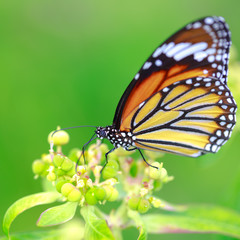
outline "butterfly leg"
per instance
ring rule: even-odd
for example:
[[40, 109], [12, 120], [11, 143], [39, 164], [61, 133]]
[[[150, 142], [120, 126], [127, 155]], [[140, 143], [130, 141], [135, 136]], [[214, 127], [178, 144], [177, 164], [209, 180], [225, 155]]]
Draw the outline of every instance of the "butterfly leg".
[[127, 151], [131, 151], [138, 150], [141, 155], [143, 160], [145, 161], [148, 166], [158, 169], [158, 167], [152, 165], [146, 161], [145, 157], [144, 157], [142, 152], [141, 152], [139, 148], [135, 147], [135, 148], [128, 149], [124, 149]]
[[89, 143], [95, 139], [96, 139], [95, 132], [94, 134], [88, 142], [83, 145], [81, 154], [80, 155], [76, 163], [75, 170], [77, 173], [77, 168], [80, 160], [83, 155], [84, 161], [84, 165], [86, 165], [85, 153], [84, 155], [85, 151], [85, 149], [86, 149]]
[[115, 150], [117, 148], [114, 148], [112, 149], [105, 154], [106, 161], [100, 172], [101, 174], [103, 170], [104, 169], [108, 162], [108, 158], [107, 160], [108, 154], [109, 154]]
[[140, 150], [139, 148], [135, 148], [138, 150], [146, 164], [151, 167], [158, 169], [158, 167], [154, 166], [147, 162], [143, 154]]

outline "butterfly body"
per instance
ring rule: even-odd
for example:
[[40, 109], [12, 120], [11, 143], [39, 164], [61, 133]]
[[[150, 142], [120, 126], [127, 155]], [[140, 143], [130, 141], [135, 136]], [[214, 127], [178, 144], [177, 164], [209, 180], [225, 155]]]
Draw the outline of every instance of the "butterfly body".
[[107, 126], [105, 127], [98, 127], [96, 131], [97, 137], [101, 139], [105, 138], [109, 140], [113, 145], [115, 148], [122, 147], [127, 150], [132, 146], [134, 145], [134, 140], [137, 138], [133, 136], [131, 132], [121, 131], [116, 129], [112, 126]]
[[230, 137], [236, 121], [236, 113], [237, 107], [233, 97], [227, 85], [229, 50], [231, 44], [230, 33], [228, 26], [222, 17], [206, 17], [189, 24], [174, 34], [156, 49], [143, 65], [128, 86], [120, 100], [115, 113], [112, 126], [98, 127], [95, 133], [99, 138], [106, 138], [115, 146], [110, 152], [119, 147], [129, 150], [136, 149], [143, 149], [167, 152], [185, 156], [196, 157], [206, 153], [216, 153], [220, 148]]

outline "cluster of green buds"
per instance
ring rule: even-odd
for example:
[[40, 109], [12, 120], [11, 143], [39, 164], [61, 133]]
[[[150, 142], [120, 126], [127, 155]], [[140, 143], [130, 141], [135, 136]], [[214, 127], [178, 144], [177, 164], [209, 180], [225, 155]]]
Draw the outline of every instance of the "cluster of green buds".
[[[140, 213], [145, 213], [152, 207], [158, 208], [162, 206], [161, 201], [152, 194], [159, 191], [163, 185], [173, 179], [173, 177], [169, 177], [167, 171], [162, 164], [155, 160], [163, 155], [162, 154], [146, 151], [144, 152], [148, 159], [149, 163], [158, 168], [149, 167], [140, 157], [139, 160], [134, 160], [131, 156], [133, 153], [120, 148], [114, 151], [108, 155], [108, 161], [105, 166], [106, 160], [105, 155], [109, 150], [108, 146], [99, 140], [94, 144], [90, 145], [88, 149], [84, 152], [84, 158], [80, 149], [73, 148], [67, 155], [64, 155], [61, 147], [69, 142], [69, 134], [63, 130], [56, 132], [52, 137], [52, 133], [49, 134], [48, 140], [51, 146], [49, 154], [43, 154], [41, 158], [34, 161], [32, 167], [35, 177], [41, 177], [52, 183], [52, 186], [61, 194], [63, 201], [78, 202], [80, 206], [102, 204], [119, 200], [123, 200], [130, 209], [138, 211]], [[56, 145], [56, 151], [53, 150], [53, 145]]]

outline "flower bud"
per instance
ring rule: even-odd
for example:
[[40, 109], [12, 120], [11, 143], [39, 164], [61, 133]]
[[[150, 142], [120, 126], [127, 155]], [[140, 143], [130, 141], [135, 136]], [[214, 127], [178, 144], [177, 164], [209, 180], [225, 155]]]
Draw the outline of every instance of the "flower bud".
[[117, 170], [118, 172], [119, 168], [119, 164], [116, 160], [112, 159], [110, 159], [107, 164], [108, 167], [111, 167]]
[[110, 201], [114, 201], [117, 200], [118, 196], [119, 196], [119, 192], [114, 187], [110, 185], [104, 185], [103, 188], [105, 189], [106, 193], [106, 200]]
[[161, 200], [155, 198], [156, 199], [152, 199], [154, 200], [150, 203], [154, 206], [152, 207], [158, 208], [162, 206]]
[[108, 146], [106, 146], [108, 145], [103, 143], [100, 145], [100, 149], [105, 156], [105, 152], [106, 154], [109, 150]]
[[76, 202], [79, 201], [82, 195], [80, 191], [76, 188], [75, 188], [68, 194], [67, 199], [72, 202]]
[[32, 165], [32, 170], [35, 175], [46, 175], [47, 173], [48, 164], [41, 160], [35, 160]]
[[96, 189], [93, 188], [89, 189], [85, 195], [85, 199], [86, 201], [89, 205], [93, 205], [97, 204], [98, 201], [95, 195], [95, 190]]
[[46, 178], [47, 178], [47, 180], [52, 182], [55, 181], [56, 181], [57, 177], [55, 173], [53, 172], [49, 172]]
[[76, 174], [75, 167], [73, 167], [70, 171], [66, 172], [66, 175], [72, 177], [73, 177], [74, 174]]
[[149, 177], [153, 179], [160, 179], [161, 175], [161, 172], [162, 164], [159, 163], [159, 162], [156, 162], [152, 163], [152, 166], [158, 167], [156, 168], [150, 166], [149, 169]]
[[69, 136], [67, 132], [62, 130], [61, 131], [55, 132], [53, 136], [52, 135], [54, 131], [51, 132], [48, 136], [48, 142], [51, 143], [49, 142], [53, 141], [53, 144], [57, 146], [59, 146], [67, 144], [69, 141]]
[[[114, 160], [118, 161], [116, 160], [118, 160], [118, 156], [116, 150], [112, 152], [107, 156], [111, 159]], [[105, 159], [105, 154], [103, 157], [104, 162], [106, 158]]]
[[129, 208], [133, 210], [137, 210], [140, 200], [140, 197], [132, 196], [134, 197], [132, 197], [128, 200], [128, 204]]
[[42, 154], [41, 159], [45, 162], [49, 164], [52, 163], [52, 159], [50, 154]]
[[61, 193], [61, 189], [62, 187], [65, 183], [69, 183], [69, 180], [61, 179], [62, 180], [58, 180], [56, 184], [56, 190], [60, 193]]
[[[97, 144], [92, 144], [88, 149], [88, 161], [92, 161], [91, 160], [98, 157], [100, 151], [99, 150], [97, 146]], [[99, 157], [101, 157], [100, 155]]]
[[55, 172], [58, 177], [61, 176], [63, 176], [67, 173], [61, 169], [57, 168], [56, 170], [55, 168]]
[[62, 185], [61, 192], [63, 196], [67, 197], [70, 192], [74, 189], [76, 188], [70, 183], [66, 183]]
[[150, 205], [149, 201], [143, 198], [141, 198], [138, 205], [138, 209], [137, 209], [139, 213], [143, 213], [142, 214], [147, 212], [149, 210], [150, 206]]
[[116, 189], [117, 188], [113, 188], [111, 194], [108, 198], [107, 200], [111, 202], [116, 201], [118, 199], [119, 193]]
[[160, 171], [160, 179], [164, 181], [165, 178], [167, 178], [168, 174], [166, 169], [165, 168], [161, 168]]
[[64, 161], [62, 163], [61, 168], [62, 170], [67, 172], [71, 170], [73, 168], [74, 164], [73, 163], [69, 158], [65, 157], [64, 156]]
[[60, 154], [58, 154], [54, 156], [53, 159], [53, 163], [55, 167], [57, 167], [61, 166], [64, 160], [64, 156]]
[[103, 168], [102, 175], [103, 179], [107, 179], [115, 177], [117, 175], [117, 171], [116, 169], [111, 167], [107, 165], [104, 169]]
[[106, 196], [106, 192], [104, 188], [100, 187], [97, 187], [95, 190], [95, 195], [98, 201], [102, 201], [105, 200]]

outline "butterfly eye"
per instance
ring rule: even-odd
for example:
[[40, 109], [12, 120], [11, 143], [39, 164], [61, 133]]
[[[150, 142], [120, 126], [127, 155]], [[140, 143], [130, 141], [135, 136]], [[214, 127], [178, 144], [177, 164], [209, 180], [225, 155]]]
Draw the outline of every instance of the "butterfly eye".
[[100, 135], [101, 137], [106, 138], [107, 135], [105, 130], [101, 129], [100, 131]]
[[107, 136], [107, 134], [105, 128], [99, 127], [98, 129], [97, 127], [96, 133], [98, 136], [98, 137], [102, 138], [106, 138]]

